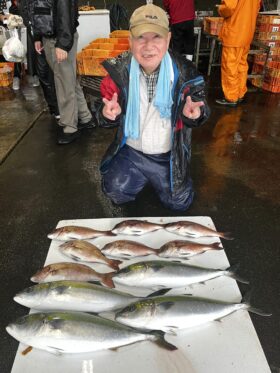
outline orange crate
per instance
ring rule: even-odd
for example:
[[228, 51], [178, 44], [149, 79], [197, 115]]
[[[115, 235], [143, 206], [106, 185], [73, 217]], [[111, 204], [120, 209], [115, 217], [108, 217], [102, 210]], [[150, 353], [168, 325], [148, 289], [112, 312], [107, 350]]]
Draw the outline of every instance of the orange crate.
[[91, 55], [92, 56], [96, 58], [104, 58], [102, 59], [110, 57], [111, 55], [112, 50], [95, 49], [92, 49], [91, 52], [92, 52]]
[[0, 87], [8, 87], [12, 84], [13, 80], [14, 72], [14, 63], [10, 62], [3, 62], [1, 63], [0, 64]]
[[101, 58], [90, 57], [86, 57], [83, 59], [85, 75], [96, 76], [106, 76], [107, 74], [106, 70], [105, 70], [101, 64], [101, 62], [105, 59]]
[[256, 32], [261, 32], [276, 33], [280, 31], [280, 25], [276, 25], [264, 23], [260, 23], [256, 25]]
[[259, 14], [257, 18], [257, 24], [262, 23], [277, 25], [280, 25], [280, 16], [276, 15], [267, 15]]
[[280, 93], [280, 83], [277, 85], [271, 84], [267, 84], [269, 83], [264, 82], [262, 86], [263, 89], [270, 92], [276, 93]]
[[112, 32], [111, 32], [109, 36], [112, 38], [125, 38], [129, 37], [130, 33], [129, 30], [116, 30]]
[[203, 27], [204, 31], [212, 35], [219, 35], [220, 32], [223, 24], [223, 17], [205, 17], [203, 20]]

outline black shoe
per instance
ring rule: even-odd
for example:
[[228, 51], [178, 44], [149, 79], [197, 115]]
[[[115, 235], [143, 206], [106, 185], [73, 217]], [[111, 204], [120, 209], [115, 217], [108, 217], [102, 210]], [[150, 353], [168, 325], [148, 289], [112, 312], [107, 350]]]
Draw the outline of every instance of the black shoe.
[[91, 120], [85, 123], [80, 122], [79, 120], [78, 125], [78, 127], [77, 125], [78, 130], [88, 129], [92, 129], [96, 127], [95, 118], [93, 117], [92, 116]]
[[223, 98], [221, 99], [217, 99], [215, 102], [221, 105], [229, 106], [233, 107], [237, 106], [238, 102], [239, 101], [228, 101], [227, 99]]
[[63, 131], [58, 135], [57, 142], [57, 143], [61, 145], [68, 144], [76, 140], [80, 135], [79, 131], [77, 131], [73, 133], [64, 133]]

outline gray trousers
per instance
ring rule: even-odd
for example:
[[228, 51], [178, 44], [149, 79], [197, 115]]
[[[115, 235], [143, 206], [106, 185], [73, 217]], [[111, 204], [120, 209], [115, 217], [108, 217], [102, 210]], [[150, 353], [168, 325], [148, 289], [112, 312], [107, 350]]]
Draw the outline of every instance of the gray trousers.
[[72, 48], [68, 53], [67, 59], [61, 63], [57, 63], [56, 59], [55, 48], [56, 39], [50, 38], [43, 38], [43, 44], [47, 61], [53, 71], [58, 104], [60, 115], [60, 125], [62, 126], [65, 133], [72, 133], [77, 131], [78, 119], [79, 119], [81, 123], [85, 123], [91, 120], [92, 116], [88, 108], [83, 92], [77, 79], [76, 70], [76, 57], [77, 49], [78, 33], [76, 32], [74, 36], [74, 42]]

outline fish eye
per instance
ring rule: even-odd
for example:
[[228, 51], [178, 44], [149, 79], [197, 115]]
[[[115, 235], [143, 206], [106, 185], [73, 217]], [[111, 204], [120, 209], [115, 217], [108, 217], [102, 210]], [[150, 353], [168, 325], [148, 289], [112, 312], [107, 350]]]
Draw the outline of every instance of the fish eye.
[[26, 293], [33, 293], [34, 291], [34, 287], [30, 287], [26, 289]]
[[25, 323], [25, 321], [26, 317], [24, 316], [20, 317], [19, 317], [16, 322], [17, 325], [21, 325]]

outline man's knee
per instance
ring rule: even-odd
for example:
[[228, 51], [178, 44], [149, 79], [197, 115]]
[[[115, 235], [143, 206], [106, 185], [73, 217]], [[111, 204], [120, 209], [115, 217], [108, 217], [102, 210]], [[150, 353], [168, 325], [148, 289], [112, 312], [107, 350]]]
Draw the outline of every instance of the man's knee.
[[102, 179], [102, 190], [105, 195], [109, 198], [116, 204], [123, 204], [123, 203], [135, 200], [135, 196], [127, 193], [123, 190], [121, 189], [119, 184], [114, 178], [110, 177], [106, 177], [106, 175], [104, 175]]

